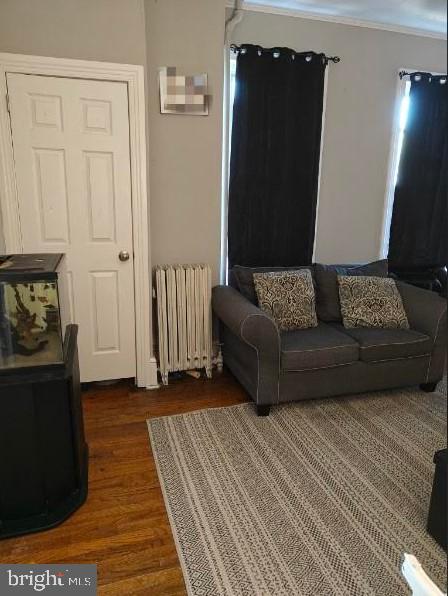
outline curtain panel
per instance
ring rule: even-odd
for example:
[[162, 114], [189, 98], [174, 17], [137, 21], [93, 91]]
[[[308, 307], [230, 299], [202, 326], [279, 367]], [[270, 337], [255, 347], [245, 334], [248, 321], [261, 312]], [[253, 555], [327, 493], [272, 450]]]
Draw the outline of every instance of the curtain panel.
[[435, 76], [423, 73], [411, 74], [410, 106], [403, 144], [395, 193], [390, 233], [389, 258], [391, 268], [398, 271], [411, 268], [430, 268], [448, 265], [448, 200], [447, 189], [448, 155], [448, 106], [447, 102], [448, 84], [445, 76]]
[[292, 266], [309, 264], [312, 260], [315, 230], [325, 72], [326, 64], [325, 55], [312, 52], [297, 53], [287, 48], [266, 49], [246, 44], [241, 47], [237, 57], [236, 86], [233, 114], [229, 190], [228, 229], [229, 267], [237, 265], [256, 266]]

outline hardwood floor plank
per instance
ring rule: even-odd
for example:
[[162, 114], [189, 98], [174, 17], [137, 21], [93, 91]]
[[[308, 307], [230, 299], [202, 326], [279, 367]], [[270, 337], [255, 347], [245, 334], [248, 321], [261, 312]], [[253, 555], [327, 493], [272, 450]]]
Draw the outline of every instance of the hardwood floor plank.
[[90, 453], [89, 468], [89, 494], [86, 504], [60, 526], [48, 531], [0, 541], [0, 563], [94, 563], [98, 564], [99, 594], [106, 596], [140, 595], [163, 596], [184, 596], [186, 592], [173, 538], [166, 511], [149, 440], [146, 422], [148, 418], [178, 414], [206, 408], [228, 406], [247, 401], [247, 395], [228, 372], [221, 375], [216, 374], [212, 380], [185, 378], [153, 391], [139, 391], [126, 381], [105, 387], [92, 385], [83, 395], [83, 405], [86, 433]]
[[123, 596], [129, 594], [136, 596], [183, 596], [187, 594], [184, 584], [182, 573], [180, 567], [173, 567], [173, 568], [161, 570], [157, 572], [136, 576], [117, 582], [110, 584], [101, 585], [98, 592], [101, 596]]

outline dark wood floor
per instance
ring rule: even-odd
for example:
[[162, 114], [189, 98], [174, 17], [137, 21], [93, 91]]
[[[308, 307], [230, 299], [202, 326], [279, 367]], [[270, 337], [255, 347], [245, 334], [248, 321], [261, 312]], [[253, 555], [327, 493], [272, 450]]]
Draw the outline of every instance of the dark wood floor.
[[230, 405], [248, 400], [246, 394], [228, 372], [209, 380], [186, 378], [154, 391], [138, 391], [125, 381], [111, 387], [94, 387], [85, 392], [83, 401], [86, 433], [90, 451], [89, 496], [86, 504], [61, 526], [46, 532], [0, 541], [0, 563], [98, 563], [99, 594], [110, 595], [186, 595], [181, 571], [151, 451], [145, 419], [206, 408]]

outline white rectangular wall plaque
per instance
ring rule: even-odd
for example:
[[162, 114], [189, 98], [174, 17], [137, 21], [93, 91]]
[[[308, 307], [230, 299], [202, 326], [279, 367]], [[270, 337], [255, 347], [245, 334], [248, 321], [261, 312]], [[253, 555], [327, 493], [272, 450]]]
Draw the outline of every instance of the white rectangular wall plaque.
[[176, 67], [160, 67], [159, 73], [161, 114], [177, 114], [196, 115], [203, 116], [208, 115], [207, 74], [192, 75], [192, 76], [179, 75]]

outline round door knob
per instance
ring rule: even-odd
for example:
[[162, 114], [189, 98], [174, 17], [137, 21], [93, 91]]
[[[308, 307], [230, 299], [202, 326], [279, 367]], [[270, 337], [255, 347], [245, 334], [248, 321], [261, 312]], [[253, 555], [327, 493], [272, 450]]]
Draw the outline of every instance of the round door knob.
[[125, 250], [124, 250], [119, 253], [119, 260], [123, 262], [129, 260], [130, 256], [129, 252]]

